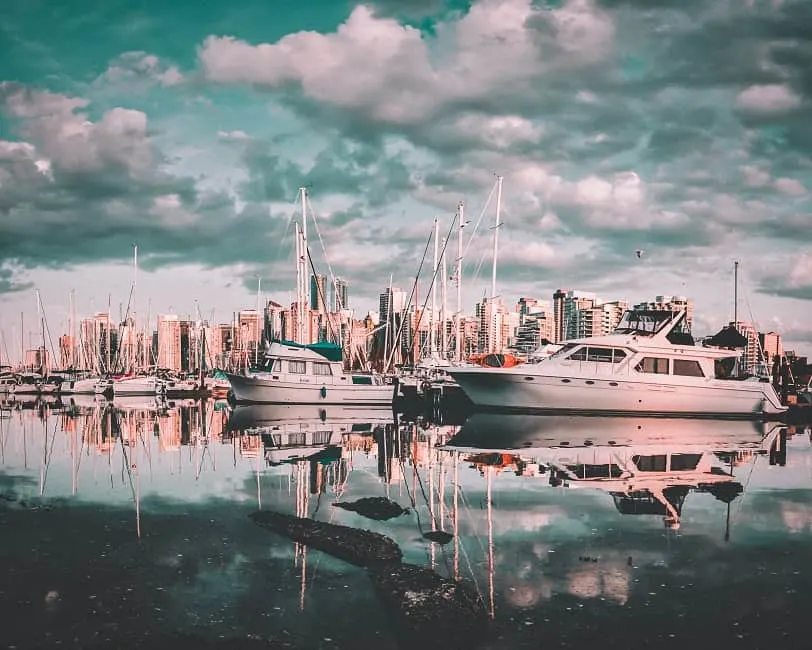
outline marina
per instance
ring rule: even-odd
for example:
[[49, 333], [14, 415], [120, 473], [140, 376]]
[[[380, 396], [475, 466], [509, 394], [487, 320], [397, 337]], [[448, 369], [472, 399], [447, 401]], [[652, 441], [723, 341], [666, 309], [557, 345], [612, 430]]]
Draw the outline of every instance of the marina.
[[352, 0], [157, 2], [0, 2], [4, 66], [0, 86], [0, 648], [96, 650], [586, 650], [808, 650], [812, 556], [812, 307], [812, 0], [684, 1], [656, 0]]
[[[377, 532], [396, 544], [406, 564], [466, 587], [482, 607], [452, 625], [449, 613], [434, 621], [427, 609], [425, 647], [531, 648], [554, 630], [564, 647], [580, 647], [599, 623], [610, 647], [626, 647], [630, 634], [637, 644], [731, 643], [803, 645], [804, 628], [798, 623], [808, 585], [796, 566], [805, 556], [811, 529], [806, 514], [812, 429], [803, 426], [723, 420], [473, 414], [454, 425], [363, 407], [323, 412], [314, 407], [188, 401], [170, 404], [133, 396], [124, 404], [77, 401], [69, 405], [36, 401], [4, 405], [0, 422], [0, 522], [15, 533], [4, 546], [2, 604], [18, 624], [4, 630], [4, 638], [16, 647], [98, 641], [130, 645], [248, 640], [294, 648], [399, 648], [398, 616], [386, 594], [396, 583], [372, 589], [364, 571], [333, 556], [329, 545], [320, 551], [252, 524], [251, 513], [279, 513], [339, 526], [329, 539], [341, 539], [340, 527]], [[364, 515], [363, 499], [398, 505], [394, 513], [381, 518]], [[758, 618], [727, 593], [732, 580], [738, 594], [751, 594], [761, 614]], [[454, 645], [463, 628], [483, 630], [477, 641]], [[668, 625], [678, 608], [680, 626]]]

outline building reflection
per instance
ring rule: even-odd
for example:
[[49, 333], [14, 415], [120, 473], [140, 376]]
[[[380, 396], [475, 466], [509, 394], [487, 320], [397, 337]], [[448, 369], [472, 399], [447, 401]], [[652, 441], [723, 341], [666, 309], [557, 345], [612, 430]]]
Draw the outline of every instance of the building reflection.
[[[424, 545], [428, 564], [457, 578], [487, 578], [484, 594], [494, 617], [499, 593], [511, 607], [528, 607], [559, 592], [582, 598], [603, 598], [622, 605], [628, 598], [635, 562], [621, 550], [602, 550], [599, 563], [587, 550], [557, 573], [549, 568], [555, 542], [539, 533], [557, 520], [578, 521], [585, 494], [608, 521], [654, 522], [672, 536], [687, 525], [687, 513], [704, 499], [730, 538], [731, 505], [741, 500], [755, 465], [784, 468], [790, 459], [793, 435], [806, 445], [809, 433], [803, 428], [736, 422], [474, 415], [460, 427], [423, 421], [398, 421], [388, 409], [325, 410], [314, 407], [231, 407], [223, 402], [163, 402], [147, 399], [113, 402], [92, 400], [5, 403], [0, 420], [2, 465], [38, 473], [40, 494], [58, 496], [59, 485], [48, 466], [62, 461], [70, 473], [70, 493], [81, 497], [105, 470], [110, 489], [122, 491], [133, 502], [136, 534], [142, 534], [141, 505], [146, 489], [177, 499], [193, 499], [204, 479], [211, 479], [211, 493], [223, 498], [227, 484], [252, 507], [273, 508], [299, 515], [358, 525], [357, 516], [324, 506], [332, 501], [384, 495], [411, 513], [377, 528], [401, 542]], [[786, 530], [799, 533], [812, 530], [806, 506], [789, 503], [780, 510]], [[300, 607], [306, 607], [307, 548], [294, 546], [293, 555], [301, 585]], [[524, 534], [525, 556], [516, 555], [516, 540]]]

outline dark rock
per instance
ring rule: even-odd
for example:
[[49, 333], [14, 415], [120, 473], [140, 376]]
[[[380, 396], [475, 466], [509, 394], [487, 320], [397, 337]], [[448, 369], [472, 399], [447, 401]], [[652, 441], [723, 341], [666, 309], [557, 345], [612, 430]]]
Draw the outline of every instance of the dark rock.
[[436, 648], [444, 650], [476, 647], [482, 640], [488, 624], [488, 614], [482, 600], [464, 584], [443, 578], [430, 569], [408, 564], [372, 566], [370, 573], [375, 588], [394, 624], [401, 639], [401, 648], [419, 647], [423, 650]]
[[352, 502], [339, 502], [333, 503], [333, 506], [346, 510], [355, 512], [369, 518], [376, 520], [388, 520], [410, 512], [393, 501], [384, 497], [365, 497]]
[[378, 563], [399, 563], [402, 557], [401, 550], [395, 542], [386, 536], [370, 531], [312, 520], [269, 511], [254, 512], [249, 516], [256, 524], [317, 550], [322, 551], [355, 565], [365, 567]]
[[428, 531], [423, 533], [424, 538], [442, 545], [446, 544], [453, 539], [453, 535], [448, 532], [440, 530], [436, 530], [432, 531]]

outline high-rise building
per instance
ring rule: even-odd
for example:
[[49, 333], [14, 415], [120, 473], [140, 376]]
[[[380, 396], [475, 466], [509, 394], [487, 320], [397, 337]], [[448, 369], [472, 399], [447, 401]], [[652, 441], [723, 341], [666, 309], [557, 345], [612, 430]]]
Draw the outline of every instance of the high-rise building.
[[76, 344], [73, 336], [69, 335], [63, 335], [59, 337], [59, 350], [61, 367], [66, 369], [76, 367], [77, 360], [76, 349]]
[[310, 282], [310, 306], [312, 310], [321, 313], [327, 312], [328, 288], [328, 279], [326, 275], [316, 274], [318, 275], [311, 275]]
[[335, 283], [331, 285], [331, 293], [332, 311], [336, 312], [342, 310], [349, 308], [348, 295], [348, 282], [345, 280], [336, 276]]
[[564, 314], [564, 304], [568, 290], [562, 289], [557, 289], [553, 295], [553, 315], [554, 321], [553, 338], [553, 342], [557, 343], [565, 339], [566, 333]]
[[[482, 353], [500, 353], [508, 347], [505, 324], [506, 318], [506, 312], [499, 298], [490, 299], [486, 297], [476, 305], [475, 312], [479, 324], [478, 337], [478, 351]], [[516, 319], [518, 323], [518, 313]]]
[[264, 337], [266, 341], [283, 339], [283, 320], [282, 315], [285, 310], [283, 305], [271, 300], [269, 300], [264, 310]]
[[406, 292], [397, 288], [387, 288], [385, 292], [381, 293], [379, 299], [379, 307], [380, 321], [383, 323], [391, 320], [393, 314], [399, 314], [404, 310], [406, 303]]
[[768, 363], [772, 363], [775, 358], [783, 356], [783, 347], [781, 335], [775, 332], [759, 333], [760, 346]]
[[158, 315], [158, 322], [157, 337], [158, 341], [157, 358], [157, 367], [174, 371], [180, 371], [182, 366], [181, 353], [181, 323], [179, 317], [173, 314]]
[[749, 372], [754, 372], [762, 360], [762, 355], [759, 344], [759, 336], [755, 327], [749, 322], [738, 321], [736, 322], [730, 322], [729, 326], [735, 327], [738, 332], [747, 339], [747, 343], [742, 353], [742, 361], [743, 369]]
[[247, 351], [254, 351], [261, 343], [261, 326], [259, 313], [253, 309], [238, 311], [237, 320], [237, 346], [240, 350]]
[[564, 339], [571, 339], [591, 336], [594, 314], [580, 314], [580, 312], [593, 309], [600, 302], [593, 293], [571, 290], [566, 293], [563, 304], [563, 323]]

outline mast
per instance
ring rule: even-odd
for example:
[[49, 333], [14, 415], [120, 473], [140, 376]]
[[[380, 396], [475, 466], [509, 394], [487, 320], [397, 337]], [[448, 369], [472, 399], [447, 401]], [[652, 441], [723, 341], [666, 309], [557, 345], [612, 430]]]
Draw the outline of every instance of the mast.
[[25, 346], [24, 339], [25, 341], [24, 328], [24, 314], [21, 310], [20, 315], [20, 352], [21, 350], [20, 365], [21, 369], [25, 370]]
[[70, 350], [67, 355], [68, 359], [68, 365], [75, 370], [76, 366], [75, 354], [76, 346], [75, 318], [74, 309], [74, 290], [72, 289], [69, 294], [69, 326], [70, 346]]
[[458, 224], [458, 242], [456, 266], [456, 304], [455, 335], [455, 347], [456, 359], [459, 363], [462, 358], [462, 345], [463, 337], [461, 332], [462, 328], [462, 291], [461, 278], [462, 268], [463, 246], [464, 210], [464, 202], [461, 201], [458, 206], [459, 219]]
[[447, 359], [446, 315], [447, 313], [447, 266], [446, 249], [447, 241], [444, 237], [443, 250], [441, 258], [441, 288], [440, 325], [441, 337], [440, 341], [441, 355], [441, 359]]
[[739, 262], [735, 260], [734, 265], [734, 317], [733, 319], [735, 328], [738, 329], [738, 318], [737, 314], [738, 310], [738, 270]]
[[47, 378], [48, 374], [47, 362], [45, 357], [46, 353], [44, 319], [42, 309], [40, 293], [38, 289], [36, 291], [38, 320], [40, 320], [41, 339], [40, 358], [40, 371], [43, 376]]
[[106, 340], [106, 374], [111, 374], [111, 323], [112, 322], [111, 315], [111, 294], [108, 294], [108, 311], [107, 316], [108, 318], [105, 330]]
[[295, 342], [301, 343], [303, 339], [302, 288], [301, 241], [299, 225], [297, 222], [295, 226], [296, 252], [296, 300], [295, 298], [297, 316], [295, 326], [294, 338]]
[[307, 188], [301, 187], [302, 205], [301, 244], [301, 256], [300, 260], [301, 270], [301, 334], [301, 343], [309, 343], [308, 336], [310, 328], [309, 317], [308, 311], [310, 306], [309, 283], [309, 270], [308, 263], [309, 257], [307, 239]]
[[494, 231], [493, 250], [492, 281], [491, 290], [491, 301], [496, 297], [496, 280], [497, 264], [498, 242], [499, 229], [501, 225], [501, 208], [502, 186], [503, 176], [497, 176], [497, 198], [495, 222]]
[[430, 354], [433, 355], [436, 350], [436, 315], [437, 311], [436, 288], [436, 279], [438, 266], [439, 244], [439, 222], [435, 216], [434, 223], [434, 256], [433, 260], [434, 276], [431, 287], [431, 310], [429, 322], [430, 334]]
[[137, 244], [133, 244], [133, 299], [132, 322], [132, 326], [128, 328], [130, 341], [130, 372], [135, 373], [136, 369], [135, 345], [136, 333], [136, 306], [137, 284], [137, 255], [138, 249]]
[[[385, 366], [388, 359], [389, 335], [389, 331], [392, 325], [391, 321], [393, 296], [392, 295], [392, 274], [390, 274], [390, 278], [387, 299], [387, 308], [384, 341], [384, 362]], [[382, 370], [385, 374], [389, 368], [385, 367]]]
[[257, 276], [257, 280], [258, 282], [257, 287], [256, 310], [256, 337], [257, 337], [255, 345], [255, 365], [258, 365], [258, 352], [260, 344], [261, 335], [260, 322], [261, 289], [261, 277]]

